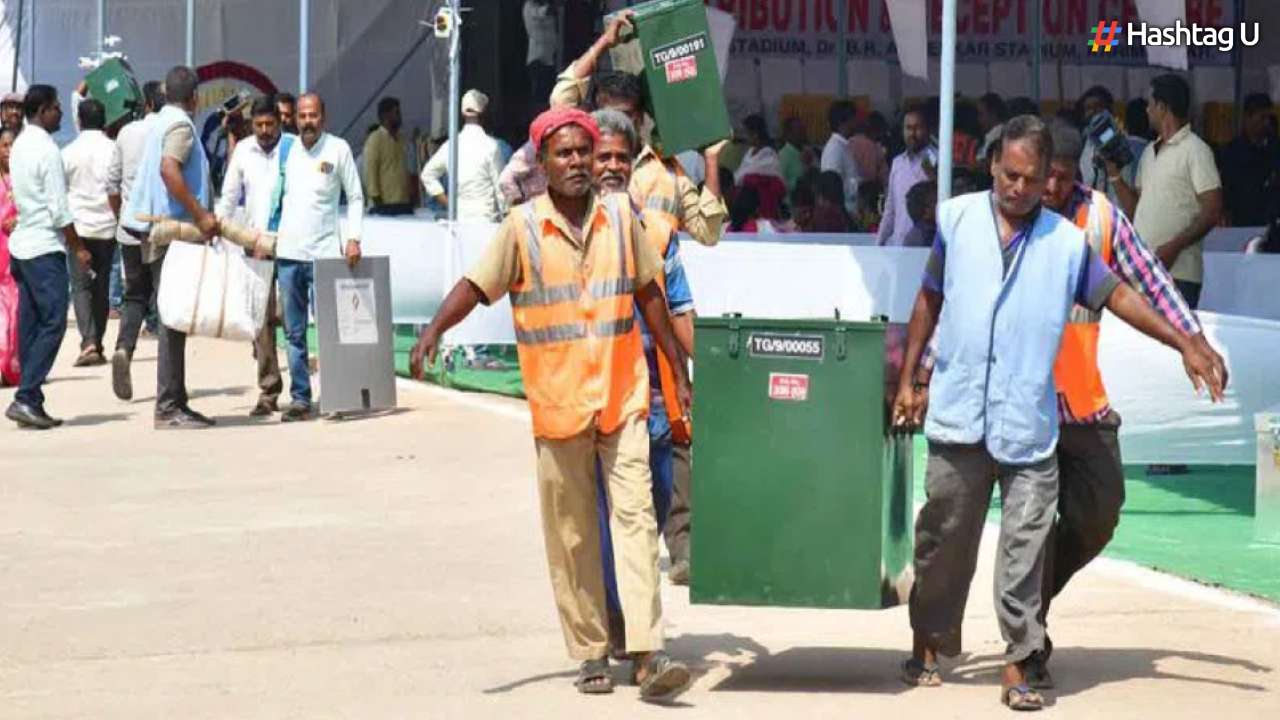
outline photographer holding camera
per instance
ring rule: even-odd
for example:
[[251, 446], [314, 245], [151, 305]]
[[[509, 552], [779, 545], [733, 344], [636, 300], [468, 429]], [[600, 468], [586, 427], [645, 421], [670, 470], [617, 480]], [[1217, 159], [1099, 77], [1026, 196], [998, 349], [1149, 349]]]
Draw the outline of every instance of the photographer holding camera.
[[1211, 147], [1191, 130], [1188, 119], [1191, 101], [1190, 88], [1184, 79], [1174, 74], [1166, 74], [1152, 80], [1147, 113], [1160, 138], [1145, 149], [1140, 160], [1135, 184], [1131, 186], [1121, 174], [1122, 168], [1112, 161], [1106, 161], [1108, 180], [1114, 186], [1124, 212], [1131, 217], [1138, 232], [1172, 274], [1181, 293], [1193, 309], [1199, 305], [1204, 270], [1202, 240], [1218, 224], [1223, 208], [1222, 184]]

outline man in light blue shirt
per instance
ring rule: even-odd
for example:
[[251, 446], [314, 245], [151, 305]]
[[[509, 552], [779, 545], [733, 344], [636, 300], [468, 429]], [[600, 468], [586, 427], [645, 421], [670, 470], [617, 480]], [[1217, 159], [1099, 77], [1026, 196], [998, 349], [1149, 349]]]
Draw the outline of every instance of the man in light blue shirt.
[[[903, 678], [909, 685], [939, 686], [938, 654], [953, 656], [960, 651], [960, 629], [991, 494], [998, 481], [1002, 499], [1001, 531], [996, 566], [996, 614], [1007, 648], [1002, 678], [1002, 703], [1019, 710], [1040, 710], [1044, 697], [1028, 686], [1025, 663], [1045, 648], [1045, 628], [1039, 617], [1044, 566], [1043, 549], [1054, 518], [1058, 489], [1056, 397], [1052, 371], [1069, 313], [1075, 303], [1098, 312], [1105, 307], [1138, 330], [1180, 351], [1192, 382], [1220, 399], [1226, 380], [1225, 367], [1170, 324], [1109, 270], [1073, 223], [1041, 206], [1054, 145], [1047, 126], [1035, 116], [1021, 116], [1008, 122], [993, 155], [994, 192], [962, 196], [940, 205], [934, 250], [912, 317], [893, 420], [899, 428], [918, 424], [929, 405], [924, 431], [930, 443], [925, 504], [916, 523], [915, 583], [909, 604], [914, 636], [913, 657], [903, 665]], [[936, 361], [930, 386], [916, 383], [919, 356], [936, 329]]]
[[31, 85], [23, 103], [26, 126], [13, 145], [11, 160], [13, 192], [18, 211], [18, 222], [10, 238], [11, 269], [19, 290], [19, 354], [21, 369], [20, 387], [5, 416], [23, 428], [48, 429], [60, 426], [63, 421], [50, 417], [45, 411], [42, 387], [52, 367], [66, 331], [69, 300], [69, 276], [66, 254], [69, 249], [87, 273], [89, 254], [76, 233], [67, 199], [67, 187], [60, 150], [50, 136], [61, 127], [62, 111], [55, 88], [47, 85]]

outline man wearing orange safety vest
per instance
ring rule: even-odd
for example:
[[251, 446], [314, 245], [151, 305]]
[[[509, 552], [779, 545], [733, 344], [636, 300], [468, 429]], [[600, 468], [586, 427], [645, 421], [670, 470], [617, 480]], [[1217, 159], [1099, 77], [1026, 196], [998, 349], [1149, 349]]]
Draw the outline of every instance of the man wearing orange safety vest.
[[643, 236], [645, 231], [626, 196], [593, 192], [591, 163], [600, 132], [593, 118], [578, 109], [558, 109], [541, 114], [531, 126], [530, 136], [548, 180], [548, 192], [512, 210], [478, 264], [451, 290], [431, 324], [423, 331], [411, 355], [411, 374], [422, 377], [424, 360], [433, 361], [442, 336], [480, 303], [489, 304], [510, 293], [523, 384], [533, 420], [544, 538], [557, 607], [569, 655], [582, 663], [576, 684], [583, 694], [612, 692], [595, 479], [597, 462], [606, 480], [611, 507], [609, 523], [619, 570], [626, 651], [632, 654], [642, 700], [667, 700], [688, 688], [690, 670], [663, 653], [657, 534], [648, 461], [649, 378], [635, 314], [638, 306], [658, 348], [673, 366], [681, 414], [686, 416], [691, 393], [658, 280], [663, 262]]
[[[1110, 406], [1097, 361], [1101, 314], [1076, 306], [1070, 315], [1053, 372], [1057, 390], [1060, 430], [1057, 454], [1060, 475], [1057, 516], [1045, 546], [1045, 566], [1040, 619], [1043, 623], [1052, 599], [1061, 592], [1073, 575], [1101, 553], [1113, 536], [1125, 497], [1125, 477], [1118, 439], [1121, 418]], [[1054, 156], [1042, 205], [1067, 218], [1084, 231], [1088, 242], [1112, 272], [1140, 292], [1170, 324], [1188, 336], [1214, 359], [1226, 387], [1227, 371], [1221, 356], [1209, 346], [1197, 319], [1179, 293], [1171, 276], [1139, 237], [1128, 218], [1102, 194], [1075, 180], [1083, 143], [1077, 131], [1063, 124], [1053, 128]], [[1028, 686], [1037, 689], [1051, 689], [1054, 683], [1046, 665], [1054, 647], [1046, 636], [1045, 650], [1032, 656], [1025, 664]], [[922, 363], [917, 388], [927, 386], [932, 369], [932, 356]]]
[[[720, 241], [728, 214], [719, 180], [719, 157], [725, 141], [706, 148], [702, 155], [707, 169], [704, 187], [700, 191], [674, 157], [666, 157], [650, 143], [645, 143], [634, 161], [629, 190], [633, 200], [639, 207], [660, 215], [671, 225], [704, 246], [713, 246]], [[614, 109], [627, 114], [639, 134], [644, 126], [643, 96], [638, 77], [614, 71], [595, 71], [604, 53], [618, 44], [620, 35], [630, 28], [630, 11], [624, 11], [610, 23], [594, 44], [559, 76], [550, 100], [551, 107], [585, 106], [595, 109]], [[671, 558], [670, 578], [673, 583], [687, 585], [689, 580], [689, 542], [691, 527], [691, 438], [685, 436], [681, 428], [674, 427], [674, 493], [670, 516], [663, 530]]]
[[[648, 422], [653, 501], [659, 531], [664, 529], [673, 498], [673, 440], [691, 438], [691, 421], [681, 410], [673, 366], [657, 350], [647, 326], [641, 325], [650, 386], [650, 414]], [[688, 357], [693, 355], [693, 299], [680, 257], [678, 237], [669, 222], [655, 210], [639, 210], [645, 230], [645, 239], [663, 260], [664, 268], [656, 280], [662, 290], [680, 348]], [[626, 194], [631, 175], [633, 158], [639, 147], [638, 135], [627, 116], [615, 110], [598, 110], [593, 115], [601, 131], [601, 139], [595, 150], [594, 175], [599, 191]], [[611, 648], [621, 647], [625, 631], [619, 601], [608, 524], [608, 505], [601, 480], [600, 508], [602, 548], [608, 605]]]

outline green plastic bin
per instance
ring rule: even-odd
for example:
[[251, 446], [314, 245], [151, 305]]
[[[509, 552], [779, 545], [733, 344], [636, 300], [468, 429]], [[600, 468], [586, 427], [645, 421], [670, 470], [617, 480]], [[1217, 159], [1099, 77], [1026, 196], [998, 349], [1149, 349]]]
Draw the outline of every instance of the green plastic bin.
[[124, 118], [132, 118], [139, 114], [143, 107], [143, 97], [129, 64], [118, 58], [112, 58], [105, 61], [85, 77], [89, 97], [103, 103], [106, 113], [106, 121], [108, 128]]
[[731, 136], [731, 129], [715, 53], [706, 16], [706, 8], [701, 0], [657, 0], [629, 8], [635, 13], [633, 22], [639, 42], [643, 67], [642, 77], [646, 85], [646, 106], [655, 122], [664, 153], [670, 155], [691, 149], [700, 149]]
[[702, 604], [878, 609], [905, 603], [912, 583], [912, 446], [910, 437], [887, 433], [886, 379], [895, 375], [886, 369], [886, 324], [875, 322], [757, 320], [731, 317], [697, 320], [695, 372], [691, 602]]

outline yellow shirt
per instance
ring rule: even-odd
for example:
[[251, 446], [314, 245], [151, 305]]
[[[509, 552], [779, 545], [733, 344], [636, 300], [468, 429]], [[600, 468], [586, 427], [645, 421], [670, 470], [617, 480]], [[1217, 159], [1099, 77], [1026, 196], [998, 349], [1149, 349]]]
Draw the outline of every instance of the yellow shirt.
[[406, 144], [402, 132], [400, 138], [394, 138], [385, 127], [380, 127], [366, 139], [363, 156], [365, 168], [365, 195], [379, 205], [396, 205], [410, 202], [409, 177], [405, 162], [406, 152]]
[[[1186, 125], [1156, 151], [1156, 142], [1147, 146], [1139, 163], [1137, 175], [1137, 186], [1141, 193], [1132, 223], [1139, 235], [1151, 248], [1156, 249], [1167, 243], [1191, 225], [1200, 212], [1198, 195], [1217, 189], [1222, 186], [1212, 149]], [[1175, 279], [1196, 283], [1203, 282], [1203, 249], [1201, 241], [1183, 250], [1170, 272]]]
[[[509, 213], [480, 259], [464, 276], [477, 286], [490, 304], [499, 300], [523, 280], [519, 257], [518, 240], [522, 224], [523, 205], [515, 208]], [[542, 195], [532, 200], [539, 225], [544, 227], [548, 221], [554, 228], [554, 233], [543, 232], [542, 242], [560, 242], [568, 244], [573, 250], [578, 263], [582, 262], [591, 243], [601, 241], [611, 241], [606, 206], [593, 194], [584, 225], [585, 236], [580, 240], [567, 219], [556, 210], [548, 195]], [[645, 230], [638, 216], [633, 215], [632, 226], [637, 288], [642, 288], [656, 280], [664, 268], [664, 263], [651, 243], [644, 241]]]

